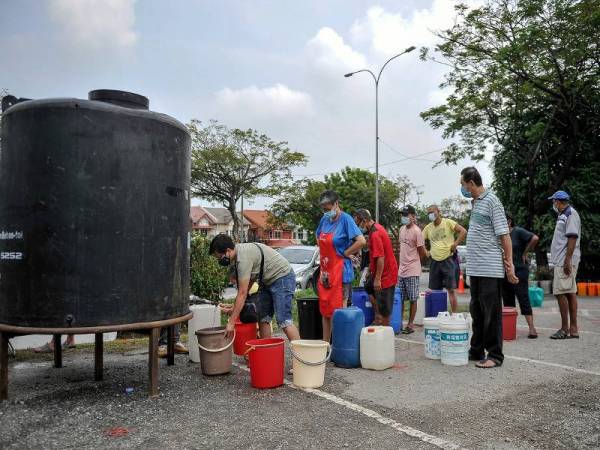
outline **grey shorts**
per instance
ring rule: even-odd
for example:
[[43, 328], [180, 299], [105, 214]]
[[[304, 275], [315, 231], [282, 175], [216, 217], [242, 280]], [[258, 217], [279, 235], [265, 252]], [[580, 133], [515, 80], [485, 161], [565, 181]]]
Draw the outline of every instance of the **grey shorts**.
[[434, 290], [442, 290], [443, 288], [450, 289], [457, 289], [456, 265], [452, 256], [451, 256], [446, 259], [441, 261], [432, 260], [430, 267], [429, 281], [428, 288]]

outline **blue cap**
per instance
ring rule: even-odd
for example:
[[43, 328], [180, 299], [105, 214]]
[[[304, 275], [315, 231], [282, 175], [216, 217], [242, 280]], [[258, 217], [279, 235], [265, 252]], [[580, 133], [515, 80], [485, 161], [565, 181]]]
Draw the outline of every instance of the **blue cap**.
[[549, 200], [570, 200], [570, 197], [568, 193], [564, 191], [560, 190], [558, 191], [556, 191], [552, 196], [547, 199]]

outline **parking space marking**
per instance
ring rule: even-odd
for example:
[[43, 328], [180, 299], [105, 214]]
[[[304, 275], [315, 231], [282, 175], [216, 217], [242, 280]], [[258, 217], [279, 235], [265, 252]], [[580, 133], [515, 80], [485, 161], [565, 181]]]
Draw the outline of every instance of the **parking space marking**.
[[[535, 364], [548, 366], [560, 368], [574, 372], [582, 373], [596, 376], [600, 376], [600, 372], [591, 371], [570, 366], [566, 365], [539, 360], [528, 358], [513, 356], [505, 355], [505, 359], [510, 359], [519, 361], [528, 362]], [[424, 343], [417, 341], [401, 338], [395, 338], [395, 340], [420, 345], [424, 345]]]
[[[313, 388], [300, 388], [295, 386], [288, 380], [284, 378], [284, 384], [294, 389], [306, 392], [317, 396], [373, 419], [384, 425], [388, 426], [404, 434], [443, 449], [455, 450], [463, 448], [458, 445], [408, 426], [402, 424], [392, 419], [383, 416], [375, 411], [351, 402], [329, 393]], [[234, 362], [233, 365], [245, 371], [249, 372], [249, 368]]]

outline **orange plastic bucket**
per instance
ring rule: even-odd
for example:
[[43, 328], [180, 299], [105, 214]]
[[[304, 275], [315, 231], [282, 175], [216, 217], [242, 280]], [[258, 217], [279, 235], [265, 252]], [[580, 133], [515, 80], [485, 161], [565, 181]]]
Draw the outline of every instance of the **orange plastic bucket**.
[[579, 296], [587, 296], [587, 291], [588, 283], [580, 282], [581, 283], [577, 283], [577, 292]]
[[248, 348], [251, 385], [256, 388], [262, 389], [273, 388], [283, 385], [284, 375], [284, 344], [285, 342], [283, 338], [268, 338], [264, 339], [256, 339], [247, 341], [246, 344]]
[[597, 283], [588, 283], [587, 290], [587, 295], [590, 296], [597, 296], [598, 294], [598, 287]]
[[236, 336], [234, 341], [233, 348], [234, 354], [239, 355], [244, 355], [248, 349], [247, 344], [246, 346], [247, 341], [256, 339], [257, 335], [257, 323], [243, 323], [238, 320], [235, 324], [235, 328]]
[[503, 313], [502, 323], [503, 335], [503, 340], [507, 341], [516, 340], [517, 322], [517, 309], [513, 307], [503, 307], [502, 313]]

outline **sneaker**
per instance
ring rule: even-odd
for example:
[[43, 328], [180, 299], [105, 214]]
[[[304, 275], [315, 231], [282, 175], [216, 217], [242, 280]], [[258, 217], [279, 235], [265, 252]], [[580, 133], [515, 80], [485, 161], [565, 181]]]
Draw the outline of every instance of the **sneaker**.
[[189, 354], [189, 350], [188, 349], [183, 343], [179, 342], [176, 342], [174, 348], [175, 346], [175, 353], [178, 354]]
[[161, 358], [166, 358], [168, 354], [167, 346], [165, 345], [160, 345], [158, 348], [158, 357]]

